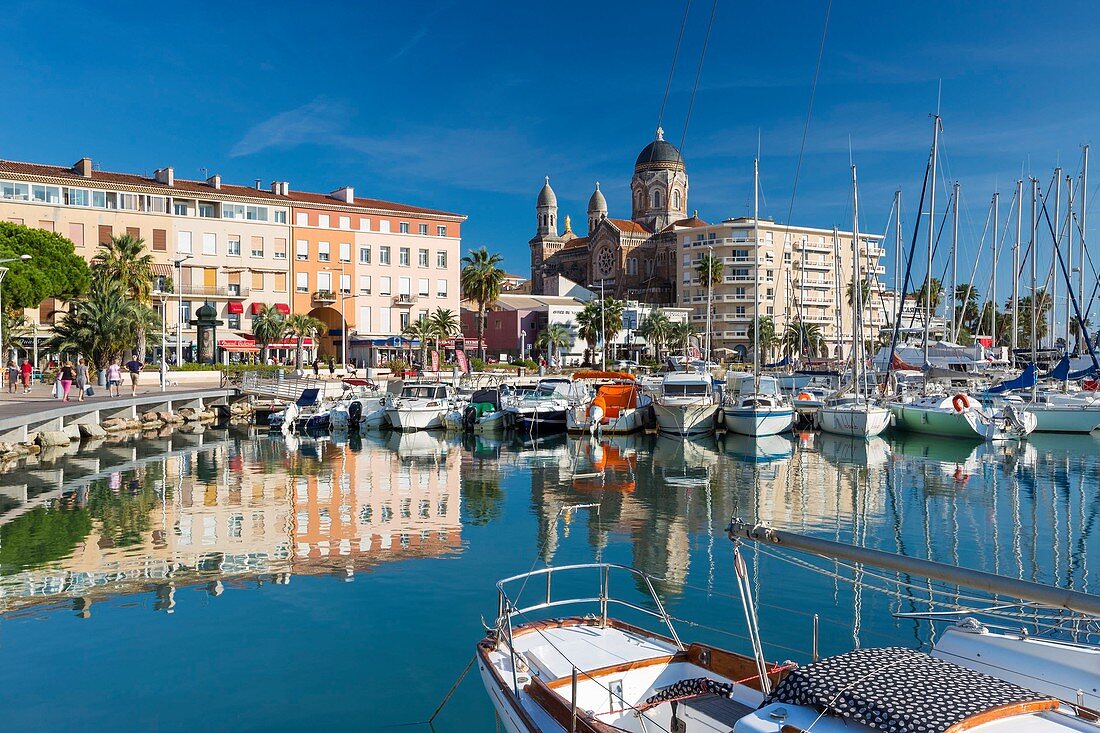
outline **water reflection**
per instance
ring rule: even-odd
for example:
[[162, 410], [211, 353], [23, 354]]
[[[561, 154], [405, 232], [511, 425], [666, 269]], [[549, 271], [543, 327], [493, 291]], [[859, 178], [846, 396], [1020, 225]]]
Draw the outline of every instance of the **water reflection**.
[[8, 611], [71, 599], [81, 615], [88, 616], [93, 602], [113, 595], [153, 591], [157, 610], [173, 610], [176, 589], [182, 585], [207, 585], [211, 595], [220, 595], [226, 583], [287, 583], [293, 575], [323, 573], [349, 578], [380, 563], [461, 552], [460, 449], [437, 437], [395, 441], [392, 445], [363, 447], [362, 441], [298, 438], [290, 442], [267, 437], [233, 436], [223, 432], [214, 437], [172, 436], [162, 441], [130, 441], [107, 445], [4, 476], [3, 494], [11, 499], [9, 511], [0, 516], [0, 597]]

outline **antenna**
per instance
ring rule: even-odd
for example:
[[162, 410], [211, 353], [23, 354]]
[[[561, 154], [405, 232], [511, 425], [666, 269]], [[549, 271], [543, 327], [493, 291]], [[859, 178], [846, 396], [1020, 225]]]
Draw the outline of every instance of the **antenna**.
[[209, 169], [206, 167], [201, 167], [198, 169], [202, 175], [204, 180], [208, 178], [209, 178]]
[[941, 116], [942, 85], [942, 76], [938, 81], [937, 99], [936, 112], [936, 116], [939, 117]]

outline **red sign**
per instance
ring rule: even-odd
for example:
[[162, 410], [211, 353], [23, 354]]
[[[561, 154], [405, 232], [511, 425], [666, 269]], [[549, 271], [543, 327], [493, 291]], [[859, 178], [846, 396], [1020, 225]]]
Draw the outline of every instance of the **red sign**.
[[456, 352], [456, 360], [460, 371], [464, 373], [468, 373], [469, 371], [467, 359], [465, 352], [460, 350]]

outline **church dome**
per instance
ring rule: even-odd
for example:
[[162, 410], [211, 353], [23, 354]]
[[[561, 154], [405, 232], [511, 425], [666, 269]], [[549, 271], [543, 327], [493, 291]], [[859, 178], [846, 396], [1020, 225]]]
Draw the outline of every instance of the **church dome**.
[[537, 203], [538, 208], [546, 206], [551, 207], [556, 207], [557, 205], [556, 195], [549, 183], [549, 177], [547, 176], [545, 180], [545, 183], [538, 196]]
[[684, 169], [684, 163], [678, 148], [663, 139], [663, 129], [658, 128], [655, 140], [646, 146], [639, 154], [636, 161], [635, 170], [667, 168], [673, 168]]
[[600, 189], [600, 184], [596, 181], [596, 187], [589, 201], [588, 210], [591, 213], [607, 213], [608, 207], [606, 200]]

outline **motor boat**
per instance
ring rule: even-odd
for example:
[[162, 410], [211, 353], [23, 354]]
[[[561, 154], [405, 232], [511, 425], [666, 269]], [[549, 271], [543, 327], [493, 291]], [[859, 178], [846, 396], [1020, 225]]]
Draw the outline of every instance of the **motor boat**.
[[567, 430], [571, 433], [582, 433], [629, 434], [643, 429], [652, 419], [652, 398], [644, 392], [632, 374], [620, 372], [578, 372], [573, 375], [573, 381], [588, 381], [593, 383], [596, 391], [591, 401], [574, 405], [567, 414]]
[[385, 423], [385, 410], [386, 402], [384, 397], [368, 387], [367, 380], [355, 379], [344, 379], [344, 393], [337, 400], [329, 412], [330, 427], [334, 430], [365, 429], [379, 428]]
[[280, 430], [285, 433], [294, 430], [304, 430], [311, 431], [328, 429], [332, 403], [321, 399], [321, 388], [311, 387], [303, 390], [296, 401], [289, 405], [285, 409], [270, 416], [268, 423], [269, 428], [273, 430]]
[[492, 388], [473, 391], [463, 408], [461, 417], [462, 429], [477, 434], [488, 434], [493, 435], [500, 434], [510, 427], [514, 413], [505, 409], [505, 398], [500, 388]]
[[540, 379], [536, 385], [534, 390], [518, 399], [513, 405], [509, 405], [506, 410], [513, 413], [512, 421], [515, 426], [528, 433], [547, 434], [565, 432], [567, 424], [566, 414], [573, 405], [589, 400], [587, 387], [568, 378], [555, 377]]
[[726, 429], [735, 433], [754, 437], [780, 434], [789, 430], [794, 423], [794, 409], [780, 390], [779, 381], [775, 377], [764, 375], [758, 377], [746, 372], [735, 372], [726, 375], [727, 394], [722, 406], [721, 413]]
[[711, 434], [715, 429], [715, 415], [719, 408], [719, 401], [710, 374], [697, 372], [669, 372], [665, 376], [657, 393], [653, 398], [653, 407], [658, 427], [661, 432], [683, 436]]
[[395, 430], [408, 431], [437, 429], [444, 427], [444, 416], [453, 409], [456, 396], [454, 387], [438, 382], [417, 382], [403, 385], [400, 392], [385, 409], [386, 418]]

